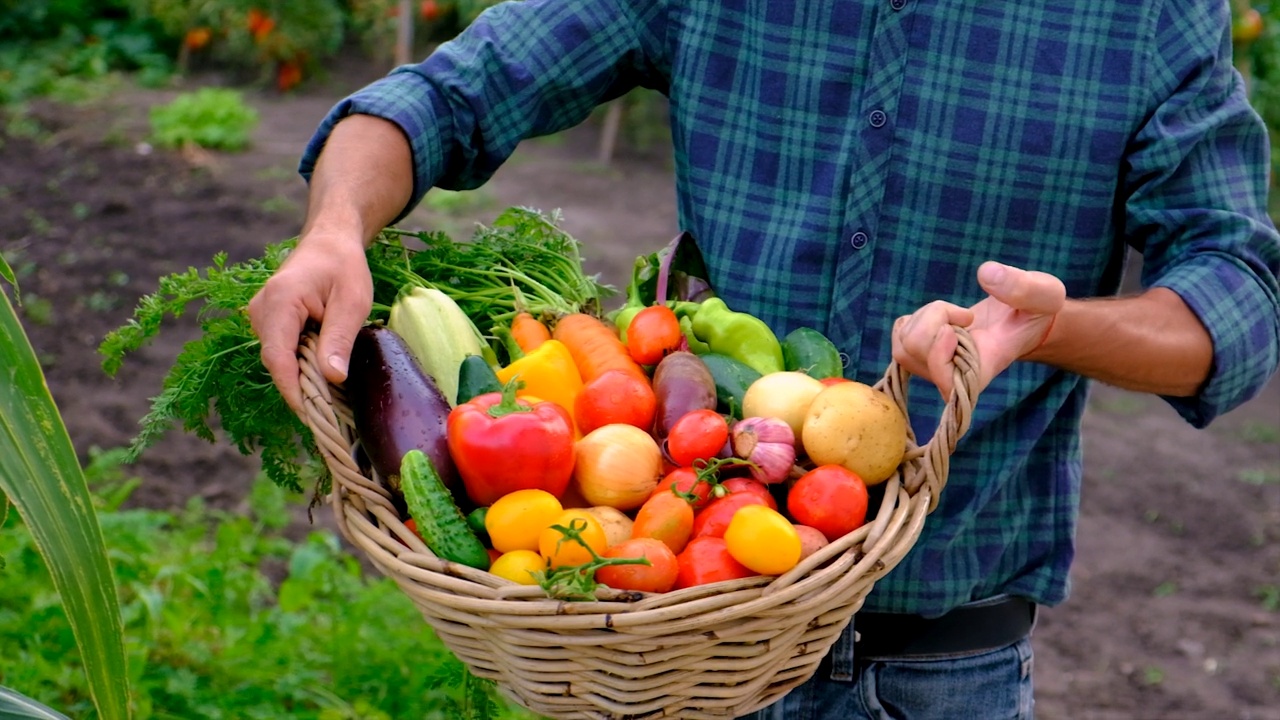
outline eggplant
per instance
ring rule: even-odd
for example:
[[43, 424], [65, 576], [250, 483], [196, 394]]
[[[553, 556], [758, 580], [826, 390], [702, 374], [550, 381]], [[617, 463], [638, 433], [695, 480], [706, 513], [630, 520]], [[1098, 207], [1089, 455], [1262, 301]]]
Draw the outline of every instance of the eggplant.
[[428, 457], [444, 483], [452, 492], [458, 485], [458, 475], [447, 445], [447, 421], [451, 407], [441, 390], [424, 371], [402, 338], [388, 327], [372, 325], [361, 328], [354, 341], [345, 388], [362, 448], [379, 479], [390, 492], [397, 507], [404, 507], [399, 473], [402, 460], [407, 451], [418, 449]]
[[706, 364], [695, 354], [685, 351], [677, 351], [667, 355], [659, 362], [654, 371], [652, 385], [657, 400], [655, 417], [654, 434], [660, 440], [665, 439], [674, 423], [687, 413], [694, 410], [718, 408], [715, 381]]

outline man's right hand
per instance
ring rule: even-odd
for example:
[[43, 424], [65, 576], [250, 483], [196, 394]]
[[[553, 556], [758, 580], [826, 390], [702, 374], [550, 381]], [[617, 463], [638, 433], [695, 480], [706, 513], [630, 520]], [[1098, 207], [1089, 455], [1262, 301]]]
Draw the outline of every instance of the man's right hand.
[[355, 235], [345, 237], [312, 233], [304, 236], [282, 265], [250, 302], [248, 312], [252, 326], [261, 343], [261, 358], [279, 390], [294, 412], [301, 412], [302, 402], [297, 353], [301, 335], [308, 319], [321, 323], [318, 349], [324, 375], [330, 382], [339, 383], [346, 379], [348, 363], [355, 336], [369, 314], [372, 303], [372, 284], [362, 238]]

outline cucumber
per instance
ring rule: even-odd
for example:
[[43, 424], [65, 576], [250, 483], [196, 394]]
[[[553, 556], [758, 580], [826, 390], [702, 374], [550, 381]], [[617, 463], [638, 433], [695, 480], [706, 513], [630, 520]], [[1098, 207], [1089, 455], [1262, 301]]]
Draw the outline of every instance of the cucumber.
[[463, 359], [459, 369], [459, 375], [457, 389], [457, 404], [465, 403], [482, 394], [502, 391], [502, 385], [492, 367], [486, 359], [479, 355], [470, 355]]
[[416, 522], [417, 528], [427, 547], [441, 559], [483, 570], [489, 569], [489, 555], [484, 545], [474, 533], [427, 456], [419, 450], [410, 450], [404, 455], [400, 471], [401, 485], [410, 514]]
[[699, 356], [711, 373], [715, 387], [719, 412], [729, 415], [735, 419], [742, 419], [743, 398], [750, 385], [762, 376], [759, 372], [736, 359], [717, 353], [707, 353]]
[[785, 369], [789, 371], [799, 371], [817, 379], [839, 377], [843, 375], [843, 362], [838, 348], [820, 332], [812, 328], [800, 327], [788, 334], [783, 341], [782, 346]]

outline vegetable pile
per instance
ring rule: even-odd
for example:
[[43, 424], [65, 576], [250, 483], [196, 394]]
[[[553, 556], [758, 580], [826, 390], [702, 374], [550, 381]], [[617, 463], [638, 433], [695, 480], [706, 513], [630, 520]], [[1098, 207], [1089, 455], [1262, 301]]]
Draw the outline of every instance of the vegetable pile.
[[[556, 218], [512, 208], [465, 243], [388, 229], [368, 252], [375, 283], [375, 308], [354, 344], [345, 390], [369, 474], [385, 486], [403, 517], [437, 556], [520, 583], [540, 585], [552, 597], [587, 600], [601, 586], [647, 594], [730, 579], [784, 573], [818, 549], [864, 524], [871, 487], [887, 480], [901, 463], [908, 440], [906, 419], [893, 400], [872, 387], [844, 378], [840, 352], [821, 332], [803, 327], [780, 339], [762, 320], [727, 306], [699, 276], [700, 261], [678, 243], [636, 261], [624, 304], [607, 313], [601, 308], [609, 290], [583, 271], [578, 243], [557, 227]], [[262, 259], [230, 267], [222, 257], [204, 276], [194, 270], [162, 279], [159, 293], [144, 299], [131, 322], [103, 341], [109, 371], [159, 329], [160, 318], [201, 299], [204, 334], [177, 360], [134, 445], [135, 454], [175, 422], [212, 439], [210, 409], [242, 451], [261, 450], [268, 475], [281, 484], [297, 488], [309, 468], [318, 468], [318, 492], [327, 491], [325, 473], [307, 433], [271, 386], [242, 309], [292, 245], [271, 246]]]

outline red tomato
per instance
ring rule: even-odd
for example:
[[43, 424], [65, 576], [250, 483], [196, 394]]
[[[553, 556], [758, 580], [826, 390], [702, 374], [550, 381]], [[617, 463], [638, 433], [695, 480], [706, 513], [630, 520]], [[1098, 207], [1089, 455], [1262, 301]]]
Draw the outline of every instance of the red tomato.
[[677, 317], [672, 310], [664, 305], [647, 306], [635, 314], [626, 329], [626, 342], [628, 350], [633, 360], [642, 365], [655, 365], [666, 355], [679, 349], [683, 338]]
[[428, 22], [432, 22], [438, 19], [441, 13], [440, 8], [436, 0], [423, 0], [420, 4], [420, 15], [422, 19]]
[[810, 526], [819, 530], [830, 542], [865, 524], [868, 496], [866, 484], [858, 475], [839, 465], [823, 465], [807, 473], [797, 480], [788, 493], [787, 510], [796, 523]]
[[755, 576], [757, 574], [741, 564], [730, 555], [725, 540], [718, 537], [700, 537], [690, 541], [683, 552], [677, 556], [678, 571], [675, 587], [681, 589], [716, 582]]
[[686, 498], [691, 504], [695, 511], [701, 510], [710, 501], [712, 493], [712, 483], [708, 481], [699, 479], [696, 471], [690, 467], [680, 467], [668, 472], [653, 491], [653, 496], [661, 493], [672, 494], [672, 489], [693, 499]]
[[752, 492], [740, 492], [730, 494], [712, 501], [709, 505], [695, 516], [693, 531], [693, 538], [708, 536], [715, 537], [723, 537], [724, 533], [737, 510], [745, 505], [768, 505], [761, 497]]
[[778, 505], [767, 485], [751, 478], [736, 477], [724, 480], [721, 484], [729, 494], [744, 492], [752, 493], [760, 497], [768, 507], [777, 511]]
[[584, 385], [574, 401], [574, 417], [579, 431], [584, 435], [597, 428], [609, 424], [619, 423], [631, 425], [648, 431], [652, 427], [657, 403], [656, 397], [649, 383], [634, 374], [619, 370], [608, 370]]
[[660, 492], [651, 496], [639, 509], [632, 525], [632, 538], [650, 538], [660, 540], [676, 554], [683, 550], [691, 536], [694, 519], [694, 510], [688, 501], [671, 492]]
[[692, 466], [696, 460], [709, 460], [715, 458], [724, 448], [729, 436], [728, 424], [723, 416], [711, 409], [700, 409], [685, 413], [672, 425], [666, 439], [666, 451], [673, 461], [682, 466]]
[[664, 543], [652, 538], [632, 538], [611, 547], [602, 554], [603, 558], [646, 558], [650, 565], [629, 564], [623, 565], [608, 565], [595, 570], [595, 581], [614, 589], [661, 593], [671, 590], [676, 583], [678, 572], [678, 562], [676, 554]]

